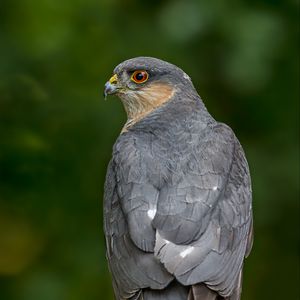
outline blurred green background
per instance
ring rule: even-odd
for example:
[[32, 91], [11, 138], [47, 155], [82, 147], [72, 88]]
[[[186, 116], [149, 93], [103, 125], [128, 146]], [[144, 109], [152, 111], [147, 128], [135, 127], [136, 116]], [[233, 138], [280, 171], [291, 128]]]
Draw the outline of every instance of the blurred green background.
[[118, 135], [125, 120], [125, 114], [119, 100], [112, 98], [104, 103], [102, 95], [104, 82], [111, 76], [114, 66], [125, 59], [140, 55], [153, 56], [175, 63], [189, 74], [209, 110], [216, 119], [227, 123], [234, 129], [245, 149], [252, 173], [255, 226], [255, 241], [252, 253], [246, 261], [243, 300], [270, 299], [298, 299], [299, 269], [299, 206], [298, 202], [299, 182], [298, 97], [299, 93], [298, 18], [299, 3], [294, 0], [205, 1], [63, 0], [0, 0], [0, 177], [0, 300], [50, 300], [113, 299], [109, 273], [107, 268], [102, 227], [102, 198], [104, 178], [113, 143]]

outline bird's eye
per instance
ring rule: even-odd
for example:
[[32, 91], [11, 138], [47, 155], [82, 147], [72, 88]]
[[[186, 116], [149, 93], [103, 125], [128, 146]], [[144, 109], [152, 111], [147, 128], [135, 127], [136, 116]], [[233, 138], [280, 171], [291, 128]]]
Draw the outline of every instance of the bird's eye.
[[133, 81], [136, 83], [143, 83], [148, 80], [149, 75], [148, 74], [147, 72], [142, 70], [137, 70], [139, 71], [136, 71], [132, 74], [131, 79]]

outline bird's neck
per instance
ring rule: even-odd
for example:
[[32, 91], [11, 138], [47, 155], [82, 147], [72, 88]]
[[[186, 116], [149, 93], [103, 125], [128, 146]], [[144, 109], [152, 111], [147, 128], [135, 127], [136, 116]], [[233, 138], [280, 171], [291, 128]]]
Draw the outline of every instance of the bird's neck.
[[122, 130], [122, 132], [126, 131], [132, 126], [139, 121], [145, 117], [156, 109], [172, 99], [176, 92], [175, 88], [168, 84], [162, 83], [157, 83], [137, 91], [129, 92], [120, 96], [127, 114], [127, 121], [125, 125]]

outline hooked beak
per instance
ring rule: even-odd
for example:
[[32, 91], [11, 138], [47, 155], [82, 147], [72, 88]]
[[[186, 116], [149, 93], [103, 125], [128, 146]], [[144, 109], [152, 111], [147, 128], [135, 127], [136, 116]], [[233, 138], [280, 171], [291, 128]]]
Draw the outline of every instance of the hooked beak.
[[118, 83], [118, 78], [116, 74], [115, 74], [105, 83], [104, 92], [104, 96], [106, 100], [107, 95], [109, 95], [113, 94], [117, 92], [119, 88]]

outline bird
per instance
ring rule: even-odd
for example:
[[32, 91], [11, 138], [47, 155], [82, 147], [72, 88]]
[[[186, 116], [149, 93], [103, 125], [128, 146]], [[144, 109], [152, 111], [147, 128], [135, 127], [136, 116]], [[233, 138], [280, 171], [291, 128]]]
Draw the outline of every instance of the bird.
[[171, 63], [153, 57], [136, 57], [124, 61], [115, 67], [113, 75], [105, 84], [104, 96], [115, 95], [121, 100], [127, 115], [127, 120], [113, 147], [111, 160], [108, 164], [104, 188], [104, 232], [106, 243], [106, 252], [115, 298], [119, 300], [237, 300], [241, 299], [243, 265], [252, 248], [253, 237], [252, 189], [248, 164], [243, 149], [232, 129], [225, 124], [217, 121], [211, 116], [194, 86], [191, 79], [183, 70]]

